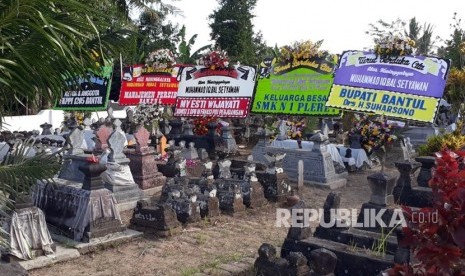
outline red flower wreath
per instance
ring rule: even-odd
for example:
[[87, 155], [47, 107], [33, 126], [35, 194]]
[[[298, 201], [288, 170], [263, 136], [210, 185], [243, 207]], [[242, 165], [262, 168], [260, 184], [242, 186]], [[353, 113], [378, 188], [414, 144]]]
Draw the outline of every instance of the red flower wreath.
[[[214, 116], [206, 116], [202, 117], [201, 117], [194, 119], [193, 123], [194, 125], [193, 131], [195, 135], [199, 135], [200, 136], [205, 135], [208, 133], [208, 129], [207, 127], [208, 123], [217, 121], [217, 118]], [[217, 128], [217, 133], [220, 133], [220, 129], [221, 127], [219, 124]]]

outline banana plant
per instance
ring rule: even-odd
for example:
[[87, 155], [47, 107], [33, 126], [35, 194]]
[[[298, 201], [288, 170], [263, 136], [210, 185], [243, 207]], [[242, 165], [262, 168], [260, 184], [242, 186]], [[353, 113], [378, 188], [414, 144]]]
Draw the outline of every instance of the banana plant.
[[197, 60], [201, 57], [201, 53], [205, 50], [210, 48], [211, 44], [203, 46], [191, 54], [191, 52], [193, 45], [194, 45], [198, 35], [194, 34], [187, 42], [186, 39], [186, 27], [183, 25], [178, 35], [181, 39], [181, 41], [178, 47], [179, 56], [178, 57], [178, 63], [185, 64], [195, 64]]

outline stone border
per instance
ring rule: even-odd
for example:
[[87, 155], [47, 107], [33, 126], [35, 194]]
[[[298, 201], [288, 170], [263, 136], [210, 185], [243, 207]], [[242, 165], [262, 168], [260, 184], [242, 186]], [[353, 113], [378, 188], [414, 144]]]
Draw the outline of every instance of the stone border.
[[52, 233], [51, 234], [53, 240], [57, 242], [55, 254], [51, 256], [41, 256], [31, 260], [19, 261], [18, 264], [26, 270], [41, 268], [52, 265], [56, 263], [78, 258], [82, 255], [86, 254], [131, 241], [140, 237], [144, 234], [143, 233], [129, 229], [125, 230], [125, 231], [108, 235], [104, 237], [93, 239], [88, 243], [77, 242], [66, 237]]

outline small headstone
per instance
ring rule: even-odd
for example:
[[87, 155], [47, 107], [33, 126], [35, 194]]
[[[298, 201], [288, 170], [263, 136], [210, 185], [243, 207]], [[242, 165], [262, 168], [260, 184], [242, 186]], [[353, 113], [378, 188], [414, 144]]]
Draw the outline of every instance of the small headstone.
[[193, 125], [190, 123], [186, 123], [183, 127], [183, 135], [188, 136], [192, 136], [194, 135], [193, 130]]
[[236, 141], [232, 134], [232, 130], [231, 127], [227, 126], [223, 126], [222, 129], [222, 144], [223, 150], [229, 153], [233, 153], [237, 152], [237, 146]]
[[231, 174], [230, 170], [231, 162], [230, 160], [220, 160], [222, 161], [218, 161], [219, 171], [219, 178], [226, 179], [231, 178]]
[[317, 152], [326, 152], [327, 150], [326, 143], [324, 142], [328, 141], [328, 137], [326, 135], [326, 137], [322, 134], [321, 133], [317, 133], [310, 138], [310, 141], [313, 142], [313, 146], [312, 151]]
[[199, 159], [202, 161], [208, 160], [209, 156], [208, 153], [205, 148], [201, 148], [199, 149], [198, 150], [199, 154], [197, 155], [199, 155]]
[[255, 170], [256, 170], [256, 165], [252, 163], [244, 166], [244, 172], [245, 170], [244, 176], [244, 180], [247, 180], [252, 182], [256, 182], [258, 181]]
[[303, 188], [304, 176], [304, 165], [303, 160], [299, 160], [298, 163], [298, 190], [301, 190]]
[[122, 125], [122, 124], [121, 120], [117, 119], [115, 119], [113, 123], [114, 129], [116, 131], [118, 131], [124, 133], [124, 132], [121, 127]]
[[76, 155], [83, 154], [84, 152], [82, 148], [84, 138], [83, 135], [82, 131], [78, 128], [74, 128], [71, 132], [67, 137], [67, 141], [69, 146], [68, 154], [72, 155]]
[[166, 178], [158, 171], [157, 164], [154, 157], [154, 148], [149, 147], [148, 143], [150, 134], [146, 128], [141, 125], [136, 130], [134, 134], [134, 138], [136, 142], [136, 146], [135, 151], [129, 151], [126, 153], [130, 161], [129, 164], [130, 170], [133, 176], [134, 180], [139, 186], [143, 190], [159, 186], [163, 186], [166, 182]]
[[108, 122], [112, 122], [114, 118], [113, 113], [113, 108], [109, 105], [108, 104], [107, 111], [107, 116], [105, 120]]
[[415, 151], [413, 146], [410, 140], [410, 137], [407, 137], [404, 139], [407, 152], [408, 156], [408, 159], [405, 160], [409, 160], [415, 155]]
[[101, 125], [95, 133], [96, 140], [95, 141], [95, 150], [98, 151], [102, 151], [108, 148], [109, 147], [108, 142], [108, 140], [113, 131], [112, 128], [109, 127], [104, 125]]
[[204, 174], [205, 178], [209, 180], [213, 180], [214, 178], [212, 170], [213, 166], [213, 163], [210, 161], [203, 163], [204, 167]]
[[136, 141], [136, 151], [139, 152], [144, 152], [148, 150], [148, 145], [150, 134], [147, 129], [143, 126], [139, 126], [134, 134], [134, 137]]
[[266, 154], [265, 155], [265, 160], [268, 164], [268, 166], [266, 172], [266, 173], [271, 174], [277, 174], [282, 173], [284, 172], [283, 168], [282, 163], [286, 155], [285, 153], [283, 154], [278, 153], [274, 154], [270, 154], [268, 153]]
[[323, 223], [328, 224], [334, 227], [341, 225], [347, 225], [348, 222], [342, 221], [336, 221], [341, 219], [334, 217], [333, 218], [332, 210], [337, 210], [340, 208], [341, 194], [342, 193], [333, 191], [328, 194], [328, 195], [325, 201], [323, 208], [323, 215], [322, 219]]
[[395, 182], [395, 177], [386, 175], [381, 173], [376, 173], [367, 177], [368, 181], [372, 194], [369, 202], [376, 205], [382, 206], [386, 206], [390, 205], [394, 202], [392, 193], [394, 188]]
[[310, 269], [307, 264], [307, 259], [302, 253], [298, 252], [290, 252], [286, 258], [280, 258], [276, 256], [276, 251], [275, 247], [269, 244], [264, 243], [260, 247], [258, 251], [259, 256], [256, 260], [254, 264], [254, 269], [257, 275], [267, 276], [282, 275], [294, 275], [299, 276], [310, 275]]
[[322, 135], [328, 139], [329, 139], [329, 129], [327, 124], [325, 123], [324, 122], [323, 127], [321, 131]]
[[196, 147], [195, 149], [195, 144], [194, 142], [190, 142], [189, 144], [189, 148], [187, 148], [184, 152], [184, 157], [188, 160], [195, 160], [199, 159], [199, 155], [198, 155]]
[[114, 131], [111, 135], [108, 140], [108, 142], [111, 152], [109, 156], [109, 161], [112, 162], [117, 162], [126, 158], [125, 154], [123, 152], [124, 147], [125, 137], [122, 133], [118, 131]]
[[46, 123], [40, 125], [41, 128], [43, 129], [41, 135], [51, 135], [52, 133], [51, 131], [52, 125], [46, 122]]
[[179, 177], [183, 177], [187, 176], [186, 171], [186, 159], [183, 158], [177, 162], [176, 163], [176, 167], [179, 171]]
[[84, 128], [84, 130], [91, 130], [91, 126], [92, 122], [90, 118], [85, 118], [83, 122]]
[[288, 139], [286, 120], [282, 120], [282, 118], [279, 123], [278, 129], [279, 133], [277, 140], [284, 140]]
[[336, 254], [324, 248], [320, 248], [314, 250], [310, 252], [310, 265], [315, 275], [334, 275], [337, 263], [337, 258]]

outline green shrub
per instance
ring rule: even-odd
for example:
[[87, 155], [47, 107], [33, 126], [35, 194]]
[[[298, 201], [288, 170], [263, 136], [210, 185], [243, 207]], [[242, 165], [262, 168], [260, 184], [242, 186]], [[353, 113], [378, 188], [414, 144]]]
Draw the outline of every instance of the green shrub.
[[420, 146], [418, 149], [419, 156], [433, 156], [437, 152], [443, 150], [441, 149], [458, 150], [465, 148], [465, 136], [458, 132], [452, 132], [454, 133], [449, 133], [442, 135], [435, 136], [429, 137], [425, 144]]

